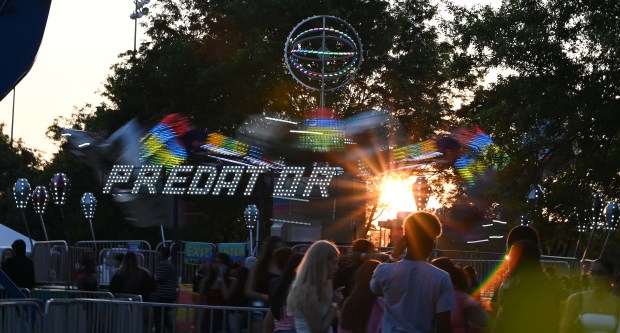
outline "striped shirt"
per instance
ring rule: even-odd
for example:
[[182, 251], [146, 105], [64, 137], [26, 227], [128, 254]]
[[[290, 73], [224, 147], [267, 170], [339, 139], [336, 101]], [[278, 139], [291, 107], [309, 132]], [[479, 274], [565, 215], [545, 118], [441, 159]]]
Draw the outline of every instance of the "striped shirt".
[[164, 260], [159, 263], [156, 268], [155, 274], [156, 280], [156, 286], [155, 297], [157, 301], [166, 300], [176, 300], [178, 293], [178, 277], [175, 266], [172, 262], [168, 260]]

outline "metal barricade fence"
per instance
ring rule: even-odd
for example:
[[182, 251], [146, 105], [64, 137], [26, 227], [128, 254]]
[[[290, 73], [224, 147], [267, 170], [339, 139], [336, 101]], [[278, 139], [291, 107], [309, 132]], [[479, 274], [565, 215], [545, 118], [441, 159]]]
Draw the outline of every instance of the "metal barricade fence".
[[54, 299], [47, 301], [45, 307], [45, 314], [43, 320], [43, 324], [46, 328], [46, 332], [52, 333], [93, 332], [103, 332], [107, 333], [118, 332], [137, 333], [144, 332], [144, 322], [139, 318], [143, 318], [141, 303], [139, 302], [115, 301], [115, 303], [111, 303], [106, 300], [76, 299]]
[[68, 254], [69, 250], [66, 241], [43, 241], [35, 243], [32, 253], [32, 258], [35, 269], [35, 280], [37, 284], [59, 285], [58, 284], [66, 285], [71, 283], [71, 267]]
[[72, 276], [71, 281], [73, 284], [76, 280], [76, 272], [82, 261], [82, 258], [86, 255], [92, 255], [94, 260], [96, 260], [98, 269], [98, 283], [101, 285], [108, 285], [114, 272], [115, 268], [112, 262], [115, 254], [124, 254], [128, 251], [135, 251], [138, 255], [138, 261], [140, 265], [146, 268], [152, 273], [158, 261], [159, 256], [151, 248], [150, 244], [144, 240], [119, 240], [115, 241], [105, 240], [100, 241], [78, 241], [71, 249], [71, 256]]
[[[130, 251], [137, 251], [139, 264], [147, 269], [153, 274], [160, 259], [157, 251], [152, 251], [149, 243], [143, 240], [120, 240], [118, 241], [80, 241], [70, 248], [68, 259], [61, 260], [61, 266], [67, 266], [70, 273], [69, 283], [74, 284], [76, 280], [75, 273], [84, 255], [89, 252], [93, 254], [98, 264], [98, 281], [100, 285], [108, 286], [115, 268], [112, 264], [112, 259], [115, 254]], [[446, 256], [462, 266], [471, 266], [478, 272], [480, 281], [488, 281], [490, 277], [497, 275], [501, 276], [501, 265], [504, 260], [504, 253], [449, 250], [434, 250], [431, 258]], [[181, 284], [192, 284], [199, 268], [206, 261], [187, 259], [185, 251], [186, 244], [191, 242], [180, 241], [173, 245], [171, 241], [166, 241], [165, 245], [176, 247], [176, 264]], [[553, 267], [559, 275], [574, 275], [580, 272], [580, 265], [578, 260], [573, 258], [542, 256], [542, 264], [546, 267]], [[498, 286], [496, 281], [490, 280], [483, 289], [483, 294], [491, 294]], [[310, 244], [299, 244], [292, 248], [303, 253]], [[349, 246], [339, 246], [343, 254], [349, 250]], [[38, 242], [43, 244], [45, 249], [49, 249], [51, 245], [46, 242]], [[44, 264], [45, 270], [50, 270], [53, 264]], [[383, 252], [392, 250], [389, 248], [378, 248]], [[159, 243], [157, 249], [165, 243]], [[58, 279], [54, 280], [59, 283]]]
[[31, 290], [30, 297], [34, 299], [40, 299], [44, 301], [51, 299], [74, 299], [78, 298], [101, 299], [111, 299], [115, 298], [110, 292], [100, 291], [93, 291], [71, 290], [48, 289], [36, 288]]
[[576, 258], [565, 257], [545, 256], [541, 256], [541, 262], [543, 267], [551, 267], [554, 269], [557, 276], [561, 276], [563, 275], [568, 276], [581, 275], [581, 265], [580, 261]]
[[269, 308], [232, 307], [183, 304], [133, 302], [114, 300], [72, 299], [52, 299], [46, 303], [43, 323], [48, 333], [99, 332], [126, 332], [130, 333], [149, 332], [163, 333], [168, 332], [188, 333], [207, 332], [220, 332], [241, 333], [250, 332], [252, 316], [264, 317]]
[[39, 332], [43, 332], [43, 305], [42, 301], [34, 299], [22, 299], [18, 300], [4, 300], [0, 301], [0, 332], [22, 333]]
[[[189, 242], [181, 241], [179, 247], [177, 250], [176, 264], [180, 279], [182, 284], [192, 284], [201, 265], [205, 264], [206, 260], [189, 259], [186, 252], [187, 243], [192, 243], [197, 244], [197, 242]], [[199, 243], [201, 244], [215, 248], [215, 244], [211, 243]]]
[[[491, 297], [501, 283], [506, 268], [502, 266], [506, 258], [504, 253], [481, 252], [450, 250], [434, 250], [430, 258], [442, 257], [441, 256], [450, 258], [457, 264], [461, 266], [470, 266], [474, 268], [478, 274], [479, 281], [483, 284], [480, 292], [482, 297]], [[571, 276], [580, 273], [578, 259], [565, 257], [541, 256], [541, 263], [543, 267], [553, 267], [558, 275], [564, 275]]]
[[[4, 288], [5, 287], [0, 286], [0, 300], [8, 299], [12, 299], [12, 297], [9, 292], [9, 291]], [[19, 288], [23, 294], [27, 297], [29, 297], [30, 293], [30, 290], [27, 288]]]

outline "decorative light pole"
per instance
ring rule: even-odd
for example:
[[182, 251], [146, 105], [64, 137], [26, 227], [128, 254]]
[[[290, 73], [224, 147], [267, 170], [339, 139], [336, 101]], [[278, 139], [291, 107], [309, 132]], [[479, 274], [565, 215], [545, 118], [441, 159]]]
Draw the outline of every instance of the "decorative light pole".
[[37, 186], [32, 193], [32, 200], [35, 212], [39, 215], [40, 220], [46, 241], [49, 241], [49, 239], [43, 217], [49, 198], [49, 195], [46, 188], [43, 186]]
[[591, 210], [592, 208], [591, 217], [590, 233], [582, 258], [582, 263], [586, 259], [587, 253], [590, 247], [591, 242], [594, 233], [602, 220], [602, 216], [604, 208], [604, 198], [601, 192], [594, 192], [592, 199], [592, 203]]
[[148, 14], [150, 10], [146, 7], [143, 7], [151, 1], [149, 0], [145, 0], [137, 1], [139, 0], [134, 0], [134, 3], [135, 7], [133, 13], [130, 14], [130, 19], [134, 20], [134, 45], [133, 50], [135, 55], [137, 47], [137, 20], [142, 17]]
[[599, 258], [603, 255], [605, 249], [609, 238], [611, 234], [615, 229], [620, 218], [620, 208], [615, 201], [610, 201], [607, 205], [605, 209], [605, 215], [606, 225], [605, 227], [608, 231], [607, 235], [604, 242]]
[[31, 187], [27, 179], [23, 178], [19, 178], [16, 182], [13, 188], [13, 192], [16, 206], [20, 211], [22, 219], [24, 223], [31, 246], [31, 252], [34, 248], [33, 243], [30, 232], [27, 220], [24, 211], [27, 206], [30, 196]]
[[518, 221], [519, 225], [524, 226], [528, 226], [530, 225], [530, 221], [529, 216], [528, 214], [523, 214], [518, 217]]
[[577, 229], [578, 233], [579, 234], [574, 253], [574, 255], [572, 256], [576, 258], [580, 243], [582, 235], [587, 232], [588, 228], [587, 211], [586, 212], [580, 215], [579, 212], [576, 212], [577, 225]]
[[258, 243], [258, 235], [259, 213], [258, 209], [255, 204], [251, 204], [246, 207], [244, 214], [244, 218], [247, 226], [249, 230], [249, 239], [250, 255], [255, 257], [255, 250], [256, 246], [253, 246], [253, 229], [257, 228], [256, 235], [256, 240]]
[[94, 216], [96, 210], [97, 200], [91, 192], [87, 192], [82, 195], [81, 201], [81, 207], [85, 218], [88, 219], [91, 233], [94, 242], [95, 240], [95, 235], [92, 223], [92, 219]]
[[529, 212], [533, 210], [537, 215], [538, 211], [538, 207], [539, 203], [544, 197], [544, 191], [540, 185], [536, 184], [537, 185], [532, 185], [527, 195], [526, 200], [528, 208], [528, 214], [524, 215], [524, 225], [533, 226], [535, 220], [531, 218]]
[[61, 217], [61, 223], [63, 231], [63, 236], [65, 241], [69, 241], [68, 240], [67, 232], [64, 220], [64, 212], [63, 207], [66, 202], [67, 196], [71, 188], [71, 184], [69, 178], [63, 173], [55, 173], [50, 181], [49, 188], [50, 186], [52, 200], [55, 205], [59, 206]]
[[419, 176], [416, 180], [412, 186], [412, 190], [415, 203], [417, 210], [425, 210], [431, 194], [431, 188], [425, 176]]

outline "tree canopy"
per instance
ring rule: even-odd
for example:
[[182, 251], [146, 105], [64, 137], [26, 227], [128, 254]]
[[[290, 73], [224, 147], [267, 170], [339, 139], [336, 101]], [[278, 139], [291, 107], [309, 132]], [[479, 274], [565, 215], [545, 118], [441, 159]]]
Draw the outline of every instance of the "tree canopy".
[[[460, 110], [459, 114], [478, 123], [493, 135], [494, 140], [509, 153], [512, 162], [501, 173], [496, 193], [512, 193], [512, 206], [523, 206], [529, 185], [540, 183], [546, 188], [544, 218], [554, 222], [553, 229], [563, 226], [574, 235], [577, 216], [590, 208], [592, 193], [599, 190], [610, 200], [617, 200], [620, 180], [617, 167], [620, 157], [618, 123], [620, 115], [617, 111], [620, 104], [620, 66], [619, 59], [620, 5], [613, 1], [543, 1], [515, 0], [502, 2], [501, 6], [495, 9], [489, 6], [470, 9], [452, 7], [455, 24], [451, 27], [450, 36], [461, 53], [468, 53], [476, 65], [471, 69], [480, 77], [488, 73], [498, 73], [497, 81], [477, 89], [472, 100]], [[571, 233], [554, 233], [549, 230], [548, 236], [565, 237]], [[538, 224], [542, 229], [549, 224]]]
[[[613, 1], [504, 0], [499, 7], [484, 6], [462, 7], [443, 1], [414, 1], [350, 0], [337, 2], [307, 0], [223, 1], [161, 0], [154, 3], [147, 26], [149, 41], [142, 44], [137, 51], [124, 53], [106, 81], [104, 94], [110, 102], [94, 107], [87, 106], [65, 121], [73, 127], [103, 134], [112, 132], [135, 117], [149, 127], [169, 113], [188, 114], [195, 126], [230, 135], [253, 114], [274, 113], [301, 120], [307, 110], [318, 105], [318, 94], [302, 87], [288, 74], [283, 61], [283, 45], [291, 29], [305, 18], [316, 15], [333, 15], [344, 19], [356, 29], [364, 45], [364, 61], [355, 79], [341, 91], [327, 95], [326, 104], [345, 117], [374, 108], [388, 110], [402, 122], [407, 142], [418, 142], [461, 125], [477, 125], [490, 135], [509, 162], [497, 172], [497, 178], [483, 192], [490, 201], [500, 203], [504, 209], [491, 208], [514, 223], [518, 214], [529, 211], [543, 237], [547, 253], [565, 253], [576, 232], [577, 214], [590, 209], [592, 192], [601, 191], [609, 201], [619, 198], [620, 180], [616, 165], [620, 162], [618, 124], [620, 53], [620, 5]], [[74, 178], [86, 177], [87, 171], [71, 162], [67, 150], [62, 150], [44, 170], [76, 171]], [[240, 222], [243, 202], [229, 204], [231, 213], [201, 211], [220, 220]], [[531, 185], [539, 183], [545, 190], [545, 201], [528, 208], [525, 198]], [[106, 220], [120, 219], [113, 208], [106, 208]], [[51, 137], [60, 140], [58, 123], [51, 127]], [[454, 179], [455, 173], [446, 169], [445, 179]], [[234, 238], [241, 228], [222, 238]], [[95, 180], [81, 182], [96, 187]]]

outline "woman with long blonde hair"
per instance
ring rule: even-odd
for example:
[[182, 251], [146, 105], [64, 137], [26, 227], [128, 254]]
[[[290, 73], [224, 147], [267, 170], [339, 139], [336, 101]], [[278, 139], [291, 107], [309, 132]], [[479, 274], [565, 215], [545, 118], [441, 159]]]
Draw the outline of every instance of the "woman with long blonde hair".
[[333, 291], [332, 286], [332, 281], [337, 268], [338, 250], [334, 244], [328, 241], [321, 240], [313, 243], [306, 253], [297, 270], [297, 274], [287, 298], [287, 312], [294, 316], [297, 333], [332, 333], [332, 324], [338, 313], [337, 306], [343, 299], [341, 290]]

